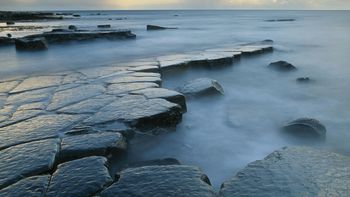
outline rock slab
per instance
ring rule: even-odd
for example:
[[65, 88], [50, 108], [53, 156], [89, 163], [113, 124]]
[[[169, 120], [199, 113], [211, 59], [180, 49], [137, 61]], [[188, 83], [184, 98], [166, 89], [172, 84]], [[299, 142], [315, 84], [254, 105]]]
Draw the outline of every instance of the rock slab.
[[110, 197], [114, 196], [133, 197], [137, 196], [150, 197], [161, 197], [166, 196], [189, 197], [212, 197], [217, 195], [209, 183], [209, 179], [196, 167], [176, 165], [170, 165], [168, 166], [151, 166], [127, 169], [121, 172], [119, 180], [101, 193], [101, 197]]
[[219, 195], [223, 197], [242, 196], [253, 197], [278, 196], [290, 197], [311, 196], [325, 196], [342, 197], [349, 196], [350, 192], [350, 157], [334, 153], [307, 147], [291, 147], [289, 148], [284, 148], [269, 155], [263, 160], [257, 161], [250, 164], [244, 169], [236, 174], [232, 179], [223, 184]]

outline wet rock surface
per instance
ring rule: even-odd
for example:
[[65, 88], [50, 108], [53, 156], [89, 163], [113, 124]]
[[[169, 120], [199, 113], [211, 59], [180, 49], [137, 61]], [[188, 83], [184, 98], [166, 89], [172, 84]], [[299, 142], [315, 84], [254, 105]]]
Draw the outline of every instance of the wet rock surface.
[[295, 66], [285, 61], [276, 61], [278, 62], [274, 62], [270, 63], [268, 67], [275, 70], [280, 71], [292, 71], [298, 69]]
[[24, 179], [8, 187], [1, 190], [0, 191], [0, 196], [17, 197], [25, 197], [23, 196], [30, 197], [37, 197], [44, 196], [50, 180], [50, 175], [45, 175], [41, 176], [35, 176], [27, 178]]
[[209, 179], [196, 167], [177, 165], [171, 165], [167, 166], [152, 166], [127, 169], [121, 172], [119, 180], [113, 184], [101, 193], [101, 197], [118, 196], [126, 196], [124, 197], [139, 196], [149, 197], [158, 196], [179, 196], [183, 197], [187, 196], [192, 197], [216, 196], [215, 192], [209, 183]]
[[53, 174], [47, 191], [46, 196], [54, 196], [56, 197], [60, 196], [65, 197], [69, 196], [80, 197], [92, 196], [101, 190], [113, 181], [110, 175], [106, 166], [107, 159], [103, 157], [88, 157], [82, 159], [76, 160], [59, 165], [56, 170]]
[[319, 121], [315, 119], [307, 118], [301, 118], [296, 120], [295, 120], [286, 124], [283, 128], [284, 132], [290, 136], [300, 140], [324, 141], [325, 141], [326, 137], [326, 127]]
[[238, 45], [228, 46], [223, 47], [219, 48], [208, 49], [204, 51], [201, 51], [188, 53], [162, 56], [157, 58], [159, 64], [162, 71], [170, 71], [176, 69], [186, 69], [190, 67], [199, 67], [213, 69], [219, 68], [223, 66], [231, 65], [237, 61], [238, 61], [241, 56], [248, 56], [257, 55], [273, 51], [273, 40], [266, 40], [264, 41], [256, 42]]
[[224, 94], [224, 90], [220, 84], [215, 80], [207, 78], [200, 78], [187, 82], [180, 90], [180, 92], [188, 96], [196, 96], [207, 95]]
[[257, 161], [250, 164], [230, 180], [224, 183], [220, 191], [220, 196], [226, 197], [237, 196], [284, 196], [288, 197], [311, 196], [348, 196], [350, 192], [349, 184], [350, 168], [350, 157], [334, 153], [306, 147], [292, 147], [288, 148], [284, 148], [269, 155], [263, 160]]
[[122, 134], [115, 132], [104, 132], [100, 133], [96, 133], [81, 135], [68, 136], [63, 138], [62, 141], [60, 155], [60, 161], [65, 161], [77, 159], [90, 156], [106, 156], [109, 154], [117, 153], [119, 151], [125, 151], [127, 147], [126, 141]]
[[0, 151], [0, 189], [8, 186], [22, 179], [22, 178], [47, 172], [52, 169], [55, 162], [56, 156], [59, 150], [59, 140], [55, 139], [48, 139], [50, 140], [37, 141], [29, 143], [19, 145], [8, 148]]

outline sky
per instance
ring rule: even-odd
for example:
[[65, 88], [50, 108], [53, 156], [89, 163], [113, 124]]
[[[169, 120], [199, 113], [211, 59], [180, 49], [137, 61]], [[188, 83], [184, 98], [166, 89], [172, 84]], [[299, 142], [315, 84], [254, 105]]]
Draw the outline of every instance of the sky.
[[102, 9], [112, 10], [123, 9], [202, 9], [317, 9], [343, 9], [350, 10], [350, 0], [0, 0], [0, 10], [62, 10], [91, 9], [95, 10]]

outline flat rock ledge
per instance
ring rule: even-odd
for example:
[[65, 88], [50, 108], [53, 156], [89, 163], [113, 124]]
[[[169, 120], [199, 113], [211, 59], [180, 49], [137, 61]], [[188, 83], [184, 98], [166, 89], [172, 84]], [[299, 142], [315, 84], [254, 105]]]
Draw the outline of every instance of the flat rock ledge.
[[273, 40], [266, 40], [262, 41], [256, 42], [251, 43], [239, 44], [217, 48], [208, 49], [203, 51], [192, 52], [188, 53], [167, 55], [156, 58], [163, 72], [167, 71], [191, 68], [205, 68], [214, 69], [219, 68], [223, 66], [232, 65], [236, 61], [240, 60], [240, 57], [256, 55], [267, 53], [273, 51]]
[[199, 168], [190, 166], [176, 165], [168, 165], [166, 166], [151, 166], [127, 169], [121, 172], [119, 176], [119, 180], [105, 190], [101, 192], [100, 197], [106, 197], [119, 196], [128, 197], [141, 196], [145, 197], [166, 196], [193, 197], [213, 197], [217, 195], [211, 186], [209, 180], [206, 175], [201, 172]]
[[[88, 68], [37, 76], [19, 76], [0, 80], [0, 195], [39, 196], [44, 192], [46, 196], [92, 196], [102, 194], [107, 195], [107, 188], [120, 187], [119, 183], [123, 183], [130, 174], [127, 170], [123, 171], [120, 181], [116, 182], [109, 174], [107, 162], [111, 155], [120, 153], [127, 149], [127, 139], [129, 132], [156, 134], [164, 129], [176, 127], [186, 110], [186, 100], [184, 95], [178, 92], [160, 87], [162, 83], [161, 74], [163, 68], [159, 61], [154, 59], [143, 59], [130, 62], [92, 68]], [[183, 196], [215, 196], [207, 178], [200, 172], [198, 168], [181, 166], [173, 167], [158, 166], [159, 170], [152, 166], [147, 168], [135, 168], [146, 178], [160, 172], [159, 176], [153, 176], [154, 185], [163, 184], [166, 189], [160, 191], [162, 196], [169, 190], [173, 195], [177, 188], [183, 188]], [[244, 52], [230, 51], [228, 57], [216, 58], [217, 49], [210, 51], [204, 51], [208, 55], [193, 56], [188, 63], [199, 66], [203, 63], [219, 66], [231, 61], [234, 56]], [[240, 45], [238, 48], [246, 53], [264, 51], [266, 46], [256, 44], [247, 46]], [[149, 196], [155, 195], [156, 187], [144, 188]], [[121, 191], [132, 190], [133, 185], [138, 185], [142, 188], [144, 182], [136, 182]], [[161, 183], [162, 178], [166, 178], [167, 182]], [[179, 58], [173, 61], [184, 61]]]
[[292, 147], [288, 148], [284, 148], [269, 155], [263, 160], [257, 161], [250, 164], [244, 169], [236, 174], [232, 179], [224, 183], [220, 191], [220, 196], [224, 197], [241, 196], [253, 197], [278, 196], [292, 197], [309, 196], [329, 196], [342, 197], [350, 195], [350, 157], [334, 153], [307, 147]]

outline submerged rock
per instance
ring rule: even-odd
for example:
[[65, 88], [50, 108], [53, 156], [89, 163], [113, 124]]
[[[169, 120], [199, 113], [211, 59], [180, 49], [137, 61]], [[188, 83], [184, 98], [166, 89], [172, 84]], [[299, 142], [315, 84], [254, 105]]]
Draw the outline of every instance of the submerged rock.
[[296, 79], [297, 82], [302, 83], [307, 83], [311, 81], [312, 80], [308, 77], [300, 77]]
[[45, 193], [48, 186], [51, 175], [44, 175], [42, 176], [35, 176], [27, 178], [24, 179], [20, 181], [1, 190], [0, 191], [0, 196], [17, 197], [40, 197], [45, 196]]
[[272, 196], [297, 197], [304, 196], [332, 196], [339, 197], [348, 196], [350, 192], [349, 184], [350, 180], [350, 157], [334, 153], [307, 147], [291, 147], [289, 148], [284, 148], [269, 155], [263, 160], [253, 162], [241, 171], [236, 174], [231, 180], [225, 182], [222, 186], [220, 192], [220, 196], [224, 197], [241, 196], [261, 197]]
[[164, 196], [193, 197], [212, 197], [217, 196], [215, 191], [210, 185], [209, 179], [207, 177], [199, 168], [190, 166], [174, 165], [170, 165], [168, 166], [150, 166], [138, 168], [131, 168], [121, 171], [119, 180], [105, 190], [101, 192], [101, 197], [108, 197], [119, 196], [128, 197], [141, 196], [145, 197]]
[[68, 28], [70, 30], [74, 30], [75, 32], [78, 28], [74, 25], [69, 25]]
[[103, 157], [89, 157], [61, 164], [57, 168], [56, 172], [52, 176], [48, 190], [46, 196], [51, 197], [65, 197], [69, 196], [80, 197], [93, 196], [100, 191], [106, 186], [112, 182], [112, 178], [109, 174], [107, 167], [107, 159]]
[[295, 66], [285, 61], [279, 61], [271, 63], [270, 63], [268, 67], [272, 69], [274, 69], [278, 71], [292, 71], [298, 69]]
[[297, 20], [295, 19], [272, 19], [268, 20], [265, 21], [269, 22], [292, 22]]
[[96, 27], [101, 28], [111, 28], [111, 25], [107, 24], [108, 25], [99, 25]]
[[124, 137], [120, 133], [112, 132], [103, 132], [101, 133], [95, 133], [83, 135], [77, 135], [65, 137], [62, 140], [62, 145], [60, 153], [60, 162], [62, 162], [81, 158], [91, 156], [108, 156], [108, 154], [113, 154], [122, 151], [126, 150], [127, 145]]
[[38, 37], [39, 38], [25, 38], [15, 39], [15, 43], [17, 51], [18, 50], [44, 50], [48, 48], [46, 39]]
[[11, 147], [0, 151], [0, 189], [8, 186], [22, 179], [23, 178], [47, 172], [52, 169], [57, 155], [59, 150], [59, 139], [49, 139], [47, 140], [37, 141], [23, 144]]
[[159, 30], [172, 29], [176, 29], [178, 28], [169, 27], [165, 27], [153, 25], [147, 25], [147, 30]]
[[314, 119], [306, 118], [302, 118], [291, 122], [287, 124], [283, 127], [284, 132], [292, 136], [302, 140], [319, 140], [324, 141], [326, 138], [326, 130], [325, 126], [321, 124], [318, 120]]
[[180, 92], [188, 96], [211, 95], [214, 94], [224, 94], [224, 91], [221, 85], [215, 80], [207, 78], [200, 78], [187, 82], [180, 90]]

